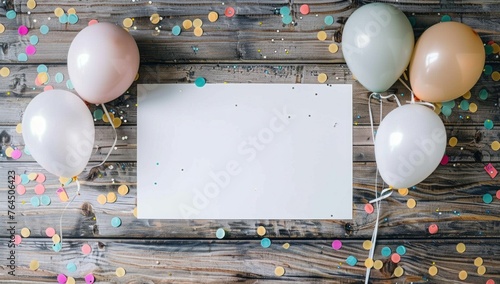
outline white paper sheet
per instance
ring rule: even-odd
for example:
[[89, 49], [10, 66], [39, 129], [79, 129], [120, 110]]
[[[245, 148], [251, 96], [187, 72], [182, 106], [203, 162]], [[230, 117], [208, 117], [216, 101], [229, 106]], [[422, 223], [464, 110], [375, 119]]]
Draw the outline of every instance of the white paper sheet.
[[352, 219], [352, 85], [278, 84], [208, 84], [201, 88], [191, 84], [138, 85], [138, 217], [150, 219]]

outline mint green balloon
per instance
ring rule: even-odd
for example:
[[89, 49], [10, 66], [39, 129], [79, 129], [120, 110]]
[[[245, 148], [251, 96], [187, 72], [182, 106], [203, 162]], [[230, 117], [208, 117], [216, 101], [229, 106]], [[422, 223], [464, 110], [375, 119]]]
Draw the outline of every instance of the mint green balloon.
[[399, 78], [408, 65], [413, 51], [414, 43], [414, 35], [412, 27], [407, 17], [399, 10], [391, 5], [382, 3], [371, 3], [358, 8], [348, 19], [343, 30], [342, 41], [342, 51], [347, 64], [351, 71], [360, 83], [368, 90], [377, 93], [383, 92], [390, 88]]

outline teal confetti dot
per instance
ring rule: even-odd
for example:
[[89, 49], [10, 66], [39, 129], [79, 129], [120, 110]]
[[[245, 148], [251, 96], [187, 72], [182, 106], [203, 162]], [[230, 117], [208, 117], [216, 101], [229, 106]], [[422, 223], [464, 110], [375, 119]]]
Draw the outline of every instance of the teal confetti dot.
[[489, 55], [493, 53], [493, 48], [492, 46], [487, 44], [487, 45], [484, 46], [485, 51], [486, 55]]
[[101, 120], [104, 114], [103, 110], [99, 109], [96, 109], [93, 113], [94, 118], [97, 120]]
[[24, 153], [27, 155], [31, 155], [31, 154], [28, 148], [26, 146], [24, 149]]
[[261, 246], [264, 248], [269, 248], [271, 245], [271, 240], [268, 238], [263, 238], [261, 241]]
[[219, 239], [223, 239], [225, 236], [225, 230], [222, 228], [218, 228], [220, 229], [217, 229], [216, 233], [216, 237]]
[[450, 107], [446, 106], [443, 105], [441, 109], [441, 113], [445, 116], [447, 117], [451, 115], [452, 111], [452, 109]]
[[467, 100], [462, 100], [460, 103], [460, 108], [465, 111], [468, 111], [469, 109], [470, 104], [469, 103]]
[[485, 65], [484, 67], [484, 71], [483, 69], [484, 74], [488, 76], [492, 74], [493, 70], [493, 67], [490, 65]]
[[327, 25], [332, 25], [334, 23], [334, 19], [333, 16], [328, 15], [328, 17], [327, 15], [324, 19], [324, 23]]
[[64, 14], [59, 17], [59, 21], [61, 24], [65, 24], [68, 23], [68, 15], [66, 14]]
[[42, 195], [40, 198], [41, 202], [42, 205], [47, 206], [51, 204], [51, 201], [50, 197], [46, 195]]
[[409, 18], [408, 16], [408, 21], [409, 21], [412, 27], [414, 27], [416, 24], [416, 18], [412, 16], [410, 16]]
[[30, 203], [31, 203], [33, 207], [37, 207], [40, 206], [40, 201], [38, 197], [39, 196], [34, 196], [30, 199]]
[[402, 245], [401, 245], [397, 247], [396, 252], [400, 255], [402, 256], [406, 254], [406, 247]]
[[443, 15], [441, 18], [441, 22], [447, 22], [451, 21], [451, 16], [447, 15]]
[[42, 25], [41, 27], [40, 25], [40, 30], [41, 34], [45, 35], [46, 34], [50, 31], [49, 27], [46, 25]]
[[355, 266], [356, 265], [358, 261], [357, 258], [351, 255], [347, 257], [346, 262], [348, 264], [351, 266]]
[[23, 62], [27, 61], [28, 60], [28, 56], [24, 53], [20, 53], [19, 55], [18, 53], [18, 61]]
[[487, 193], [485, 194], [484, 194], [482, 198], [483, 198], [483, 202], [487, 204], [490, 204], [493, 200], [493, 196], [491, 194]]
[[386, 247], [383, 247], [381, 251], [381, 255], [385, 257], [389, 257], [392, 253], [392, 251], [390, 247], [384, 246]]
[[494, 126], [493, 120], [492, 122], [490, 119], [486, 119], [484, 122], [484, 127], [489, 130], [491, 130]]
[[63, 82], [64, 79], [64, 75], [62, 73], [58, 73], [55, 75], [55, 79], [56, 83], [60, 83]]
[[17, 15], [17, 14], [14, 10], [11, 10], [7, 11], [6, 15], [7, 19], [15, 19]]
[[180, 35], [181, 31], [181, 27], [177, 25], [173, 27], [172, 30], [172, 34], [176, 36]]
[[486, 89], [482, 89], [480, 90], [478, 95], [480, 99], [484, 101], [485, 100], [487, 99], [489, 95], [487, 90]]
[[32, 35], [29, 40], [32, 45], [34, 45], [38, 44], [39, 40], [38, 36], [36, 35]]
[[291, 12], [289, 7], [285, 6], [284, 6], [280, 8], [280, 14], [284, 16], [286, 16], [290, 15], [290, 11]]
[[68, 22], [71, 24], [76, 24], [79, 20], [78, 16], [75, 14], [70, 14], [68, 17]]
[[75, 263], [68, 263], [66, 267], [69, 272], [75, 272], [77, 269], [77, 267]]
[[74, 88], [73, 84], [72, 84], [71, 80], [67, 80], [66, 82], [66, 86], [69, 90], [73, 90]]
[[116, 228], [121, 226], [122, 222], [120, 218], [118, 217], [113, 217], [111, 221], [111, 225]]
[[292, 16], [288, 15], [284, 16], [283, 15], [282, 21], [283, 23], [288, 25], [289, 24], [293, 21], [293, 20]]
[[61, 251], [62, 247], [62, 244], [60, 243], [56, 243], [58, 244], [53, 244], [53, 245], [52, 247], [55, 252], [57, 252]]
[[38, 73], [47, 72], [48, 72], [48, 69], [46, 65], [42, 64], [40, 64], [39, 66], [38, 64], [37, 71]]
[[29, 183], [30, 181], [28, 175], [24, 174], [21, 174], [20, 176], [21, 180], [21, 184], [25, 185]]
[[203, 87], [206, 83], [206, 82], [205, 78], [201, 77], [198, 77], [195, 81], [195, 85], [198, 87]]
[[446, 106], [450, 108], [451, 109], [453, 109], [455, 106], [455, 101], [453, 100], [449, 100], [451, 101], [442, 102], [442, 106]]

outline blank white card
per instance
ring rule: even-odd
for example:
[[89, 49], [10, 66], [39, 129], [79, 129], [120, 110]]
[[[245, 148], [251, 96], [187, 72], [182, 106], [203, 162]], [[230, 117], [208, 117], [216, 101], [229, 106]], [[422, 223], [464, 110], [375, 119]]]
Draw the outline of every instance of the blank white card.
[[208, 84], [200, 88], [192, 84], [148, 84], [138, 86], [138, 217], [150, 219], [352, 219], [352, 85], [280, 84]]

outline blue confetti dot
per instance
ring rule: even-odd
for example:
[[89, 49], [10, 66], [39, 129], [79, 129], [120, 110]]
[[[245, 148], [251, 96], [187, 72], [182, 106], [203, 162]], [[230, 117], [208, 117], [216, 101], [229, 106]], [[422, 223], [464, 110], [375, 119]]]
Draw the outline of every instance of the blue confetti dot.
[[460, 103], [460, 108], [465, 111], [468, 111], [469, 109], [470, 104], [469, 103], [467, 100], [462, 100]]
[[55, 76], [55, 80], [57, 83], [61, 83], [64, 79], [64, 75], [61, 73], [57, 73]]
[[386, 257], [390, 256], [392, 252], [391, 248], [390, 248], [386, 246], [382, 248], [381, 252], [382, 256]]
[[206, 82], [205, 78], [201, 77], [198, 77], [195, 81], [195, 85], [198, 87], [203, 87], [206, 83]]
[[492, 122], [490, 119], [486, 119], [484, 122], [484, 127], [489, 130], [491, 130], [494, 126], [493, 120]]
[[17, 15], [17, 13], [13, 10], [9, 10], [8, 12], [7, 10], [6, 17], [9, 19], [15, 19]]
[[57, 252], [61, 251], [62, 247], [62, 244], [60, 243], [56, 243], [58, 244], [53, 244], [53, 247], [52, 247], [55, 252]]
[[21, 181], [21, 183], [24, 185], [28, 184], [30, 182], [29, 178], [27, 174], [22, 174], [20, 175]]
[[32, 45], [34, 45], [38, 44], [39, 40], [38, 36], [34, 35], [32, 35], [29, 40]]
[[487, 204], [490, 204], [493, 200], [493, 198], [491, 194], [487, 193], [483, 195], [483, 202]]
[[347, 257], [346, 262], [348, 264], [351, 266], [355, 266], [356, 265], [358, 261], [357, 258], [351, 255]]
[[181, 30], [180, 26], [177, 25], [173, 27], [172, 30], [172, 34], [176, 36], [180, 35], [181, 31]]
[[31, 203], [33, 207], [36, 207], [40, 206], [40, 201], [38, 197], [39, 196], [33, 196], [30, 200]]
[[441, 22], [447, 22], [451, 21], [451, 16], [447, 15], [443, 15], [441, 18]]
[[51, 204], [51, 200], [49, 196], [45, 195], [43, 195], [39, 198], [41, 199], [41, 204], [45, 206], [47, 206]]
[[69, 272], [74, 272], [78, 269], [77, 268], [76, 264], [72, 263], [68, 263], [66, 267]]
[[261, 241], [261, 246], [264, 248], [269, 248], [271, 245], [271, 240], [268, 238], [263, 238]]
[[216, 237], [219, 239], [223, 239], [225, 236], [225, 230], [221, 228], [220, 228], [218, 229], [217, 229], [216, 233]]
[[41, 27], [40, 25], [40, 30], [41, 34], [45, 35], [46, 34], [50, 31], [49, 27], [46, 25], [42, 25]]
[[24, 153], [27, 155], [31, 155], [31, 154], [28, 148], [26, 146], [24, 149]]
[[291, 12], [289, 7], [285, 6], [284, 6], [280, 8], [280, 14], [284, 16], [288, 16], [290, 13]]
[[68, 23], [68, 15], [66, 14], [64, 14], [59, 17], [59, 21], [61, 24], [65, 24]]
[[77, 15], [75, 14], [70, 14], [68, 17], [68, 22], [71, 24], [75, 24], [77, 23], [79, 19]]
[[396, 251], [400, 256], [401, 254], [401, 256], [406, 254], [406, 248], [402, 245], [401, 245], [397, 247]]
[[121, 226], [122, 222], [120, 218], [118, 217], [113, 217], [111, 221], [111, 225], [116, 228]]
[[324, 23], [327, 25], [332, 25], [334, 23], [334, 19], [333, 17], [329, 15], [330, 16], [326, 16], [324, 19]]
[[446, 106], [452, 109], [453, 108], [455, 107], [455, 101], [453, 100], [449, 100], [451, 101], [442, 102], [442, 106]]
[[66, 86], [69, 90], [73, 90], [74, 88], [73, 84], [72, 84], [71, 80], [67, 80], [66, 82]]
[[282, 22], [285, 24], [290, 24], [293, 20], [292, 16], [288, 15], [284, 16], [283, 15]]
[[445, 116], [447, 117], [451, 115], [452, 111], [452, 109], [450, 107], [446, 106], [443, 105], [441, 109], [441, 113]]
[[489, 95], [487, 90], [486, 89], [482, 89], [480, 90], [478, 95], [480, 99], [484, 101], [485, 100], [487, 99]]
[[24, 53], [20, 53], [19, 55], [18, 53], [18, 61], [24, 62], [28, 60], [28, 56]]
[[37, 70], [38, 73], [47, 72], [48, 70], [47, 66], [43, 64], [39, 64], [41, 65], [38, 65]]

